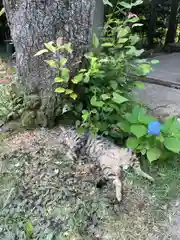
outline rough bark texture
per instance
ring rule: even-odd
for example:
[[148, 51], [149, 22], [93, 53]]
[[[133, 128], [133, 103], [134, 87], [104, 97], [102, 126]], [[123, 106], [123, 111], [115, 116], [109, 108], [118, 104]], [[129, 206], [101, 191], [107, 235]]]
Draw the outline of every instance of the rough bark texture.
[[177, 15], [179, 3], [179, 0], [172, 0], [171, 7], [171, 11], [169, 21], [168, 29], [166, 37], [165, 44], [166, 46], [169, 43], [174, 43], [175, 41], [176, 36], [177, 22]]
[[36, 57], [32, 57], [36, 52], [44, 47], [43, 43], [56, 40], [59, 37], [63, 37], [65, 41], [73, 43], [74, 52], [73, 55], [73, 60], [81, 57], [85, 49], [87, 49], [91, 37], [94, 13], [96, 0], [19, 0], [4, 0], [4, 5], [11, 32], [11, 36], [16, 50], [16, 61], [17, 65], [18, 81], [23, 88], [26, 94], [34, 94], [39, 95], [42, 101], [41, 107], [47, 118], [50, 119], [54, 117], [55, 106], [58, 104], [57, 99], [52, 92], [52, 84], [54, 80], [55, 73], [47, 65], [44, 61], [44, 56]]
[[157, 13], [156, 15], [157, 0], [152, 0], [151, 5], [151, 9], [149, 22], [148, 31], [148, 48], [151, 49], [153, 45], [153, 40], [156, 27], [156, 21], [157, 15], [156, 17]]

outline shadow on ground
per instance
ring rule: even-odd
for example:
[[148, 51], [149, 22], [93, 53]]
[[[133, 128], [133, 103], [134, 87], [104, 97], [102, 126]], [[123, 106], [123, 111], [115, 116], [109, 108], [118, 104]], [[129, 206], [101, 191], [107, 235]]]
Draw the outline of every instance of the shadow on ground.
[[175, 236], [177, 232], [176, 228], [170, 228], [171, 224], [175, 227], [174, 219], [179, 204], [177, 200], [178, 190], [180, 187], [180, 169], [176, 166], [167, 169], [163, 168], [159, 169], [156, 178], [156, 184], [151, 185], [146, 181], [136, 178], [132, 175], [128, 176], [125, 182], [124, 198], [122, 203], [118, 204], [115, 200], [115, 193], [112, 185], [108, 184], [101, 189], [96, 189], [95, 182], [99, 175], [99, 171], [90, 164], [81, 164], [73, 162], [66, 158], [65, 154], [66, 150], [56, 142], [59, 129], [49, 130], [42, 130], [29, 131], [7, 137], [5, 141], [1, 141], [0, 180], [0, 239], [8, 240], [35, 239], [42, 239], [49, 240], [53, 239], [84, 240], [122, 240], [173, 239], [178, 240], [179, 238]]

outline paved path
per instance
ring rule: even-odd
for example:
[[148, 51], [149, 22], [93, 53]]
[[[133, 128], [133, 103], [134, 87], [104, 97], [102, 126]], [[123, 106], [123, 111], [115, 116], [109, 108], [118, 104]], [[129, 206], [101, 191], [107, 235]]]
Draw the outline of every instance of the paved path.
[[[148, 105], [151, 110], [156, 114], [160, 116], [176, 115], [180, 117], [180, 53], [174, 53], [170, 54], [162, 54], [153, 58], [160, 60], [159, 64], [155, 65], [153, 70], [148, 76], [149, 79], [146, 79], [147, 83], [145, 83], [145, 88], [134, 91], [135, 96], [141, 100]], [[157, 83], [161, 82], [161, 84], [167, 84], [172, 83], [172, 85], [179, 85], [179, 89], [175, 89], [165, 86], [158, 85], [147, 82]]]
[[158, 56], [154, 57], [154, 59], [157, 59], [161, 62], [158, 64], [153, 66], [153, 70], [149, 75], [148, 77], [152, 79], [158, 79], [165, 82], [171, 82], [180, 86], [180, 53], [173, 53], [169, 54], [162, 54]]

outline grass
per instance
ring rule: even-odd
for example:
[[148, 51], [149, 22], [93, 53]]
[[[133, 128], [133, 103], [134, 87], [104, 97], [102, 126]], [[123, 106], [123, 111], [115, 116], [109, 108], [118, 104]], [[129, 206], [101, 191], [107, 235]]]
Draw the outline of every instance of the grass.
[[1, 171], [0, 184], [0, 239], [20, 239], [18, 240], [32, 239], [89, 240], [93, 239], [106, 240], [131, 240], [136, 239], [140, 240], [153, 239], [171, 239], [168, 230], [169, 217], [176, 213], [172, 210], [172, 205], [178, 196], [180, 189], [180, 167], [177, 163], [164, 165], [153, 167], [151, 172], [156, 180], [154, 185], [143, 179], [139, 178], [129, 174], [125, 181], [123, 202], [119, 205], [115, 200], [115, 194], [113, 186], [109, 183], [101, 189], [97, 189], [94, 184], [99, 175], [98, 170], [93, 172], [90, 164], [79, 165], [66, 158], [64, 154], [66, 150], [55, 144], [56, 132], [52, 130], [48, 132], [41, 130], [37, 130], [33, 132], [25, 132], [8, 138], [6, 142], [12, 148], [5, 148], [9, 151], [4, 152], [1, 148], [1, 155], [0, 167]]

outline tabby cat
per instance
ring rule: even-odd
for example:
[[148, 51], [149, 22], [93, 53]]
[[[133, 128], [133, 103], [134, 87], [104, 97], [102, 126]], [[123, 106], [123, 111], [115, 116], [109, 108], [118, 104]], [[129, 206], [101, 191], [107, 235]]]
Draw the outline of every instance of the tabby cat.
[[62, 131], [59, 136], [58, 142], [67, 146], [69, 150], [68, 150], [67, 154], [71, 159], [76, 160], [79, 158], [84, 160], [87, 159], [94, 162], [94, 163], [99, 165], [103, 173], [103, 177], [107, 180], [111, 180], [115, 186], [116, 192], [116, 197], [119, 202], [122, 200], [122, 187], [123, 167], [132, 167], [138, 175], [142, 176], [150, 180], [150, 181], [154, 181], [154, 179], [146, 173], [141, 170], [139, 161], [136, 155], [129, 149], [125, 148], [121, 148], [116, 145], [107, 139], [99, 135], [95, 137], [90, 134], [91, 133], [86, 132], [81, 134], [77, 133], [76, 129], [71, 127], [66, 128], [62, 127], [61, 129]]

